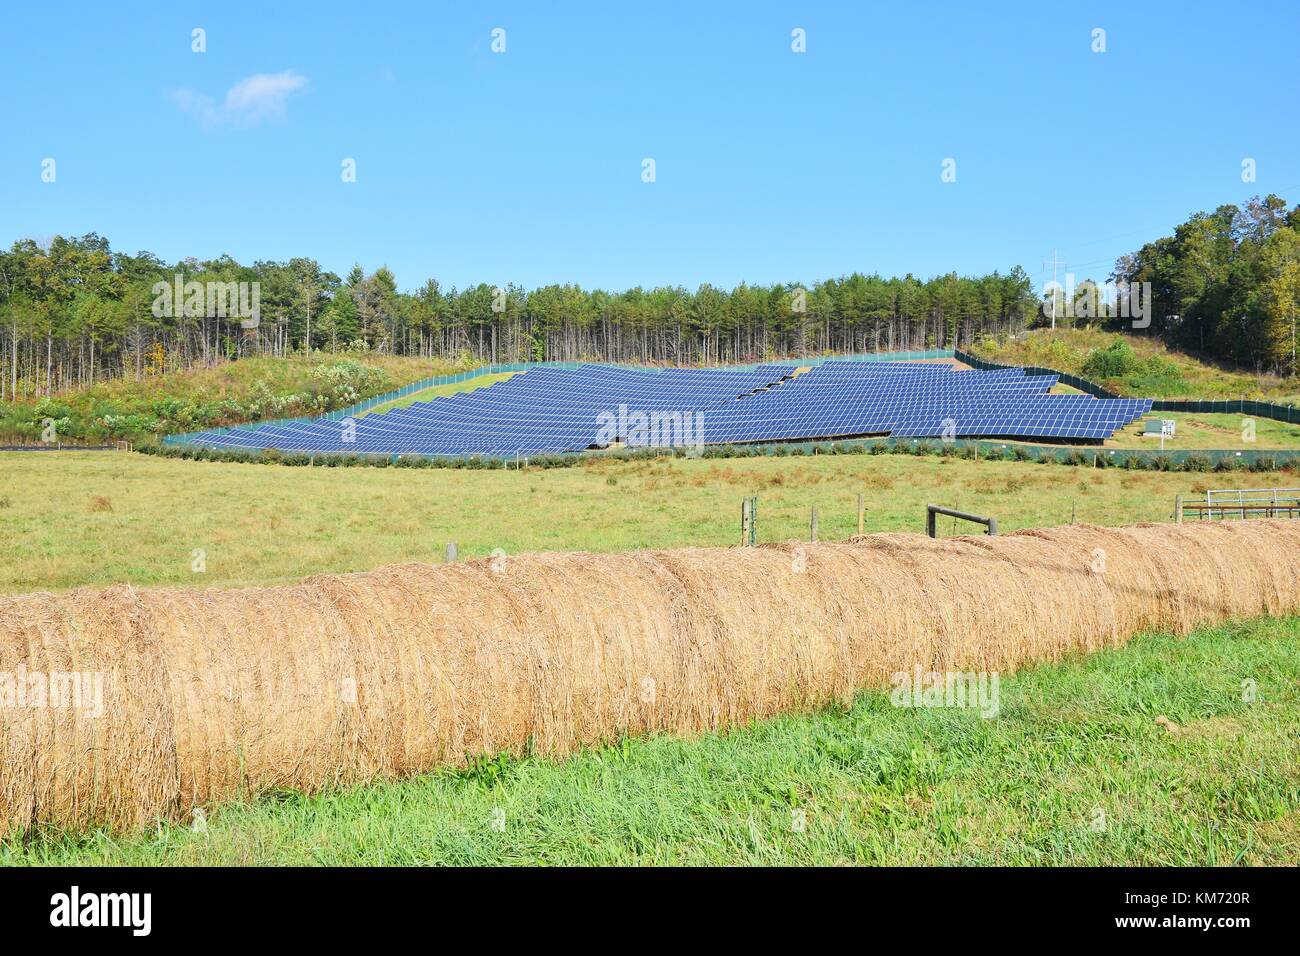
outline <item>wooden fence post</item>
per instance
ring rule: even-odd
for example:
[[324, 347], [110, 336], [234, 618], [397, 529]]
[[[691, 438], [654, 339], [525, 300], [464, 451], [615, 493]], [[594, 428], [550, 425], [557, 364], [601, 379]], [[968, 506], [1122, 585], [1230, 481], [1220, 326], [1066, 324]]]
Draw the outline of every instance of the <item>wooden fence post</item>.
[[864, 534], [864, 525], [865, 511], [864, 494], [859, 493], [857, 497], [857, 534], [860, 536]]
[[816, 543], [818, 539], [818, 508], [814, 505], [811, 509], [811, 542]]

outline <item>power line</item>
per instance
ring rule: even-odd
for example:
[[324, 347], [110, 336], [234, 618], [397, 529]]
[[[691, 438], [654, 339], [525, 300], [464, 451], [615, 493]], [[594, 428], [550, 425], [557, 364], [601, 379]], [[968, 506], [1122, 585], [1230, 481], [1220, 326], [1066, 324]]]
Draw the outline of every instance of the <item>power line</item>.
[[[1054, 248], [1052, 262], [1053, 275], [1051, 288], [1052, 300], [1051, 329], [1055, 330], [1056, 310], [1056, 302], [1058, 286], [1057, 279], [1057, 266], [1066, 264], [1058, 260], [1057, 256], [1057, 252]], [[1045, 260], [1043, 266], [1045, 273], [1047, 264]]]

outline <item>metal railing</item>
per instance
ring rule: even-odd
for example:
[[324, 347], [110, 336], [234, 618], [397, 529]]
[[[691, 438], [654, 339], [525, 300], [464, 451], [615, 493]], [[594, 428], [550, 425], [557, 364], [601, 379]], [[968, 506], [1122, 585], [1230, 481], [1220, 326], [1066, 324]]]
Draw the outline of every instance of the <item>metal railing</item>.
[[1295, 518], [1300, 517], [1300, 488], [1273, 488], [1269, 489], [1219, 489], [1207, 491], [1204, 499], [1187, 500], [1182, 494], [1175, 497], [1175, 522], [1182, 523], [1187, 516], [1203, 520], [1246, 519], [1252, 517], [1274, 518], [1278, 517]]
[[997, 535], [997, 523], [996, 518], [976, 515], [932, 504], [927, 504], [926, 532], [929, 537], [936, 538], [937, 534], [936, 519], [937, 515], [943, 515], [971, 522], [986, 525], [986, 535], [993, 536]]

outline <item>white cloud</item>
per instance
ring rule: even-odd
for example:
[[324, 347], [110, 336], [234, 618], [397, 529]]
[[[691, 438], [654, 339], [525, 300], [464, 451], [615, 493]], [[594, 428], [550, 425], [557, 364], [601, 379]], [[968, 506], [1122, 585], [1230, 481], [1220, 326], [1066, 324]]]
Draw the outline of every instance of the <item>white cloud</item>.
[[276, 74], [260, 73], [243, 78], [228, 90], [222, 103], [218, 105], [209, 96], [184, 88], [173, 91], [171, 100], [183, 111], [196, 116], [205, 128], [228, 126], [245, 128], [254, 126], [265, 120], [284, 118], [288, 98], [305, 88], [308, 79], [292, 70], [286, 70]]

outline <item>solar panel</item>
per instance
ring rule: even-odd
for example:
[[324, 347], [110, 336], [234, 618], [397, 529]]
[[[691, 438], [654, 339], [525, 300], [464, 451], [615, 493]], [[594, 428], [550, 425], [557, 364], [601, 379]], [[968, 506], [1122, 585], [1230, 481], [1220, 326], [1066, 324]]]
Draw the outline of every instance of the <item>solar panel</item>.
[[946, 364], [829, 361], [802, 372], [798, 363], [766, 363], [750, 369], [646, 369], [583, 363], [574, 368], [539, 367], [484, 387], [353, 420], [301, 420], [199, 433], [189, 441], [206, 447], [336, 453], [512, 456], [516, 454], [563, 453], [613, 445], [699, 445], [838, 438], [872, 435], [919, 438], [984, 437], [1098, 441], [1150, 411], [1150, 400], [1049, 394], [1057, 376], [1027, 375], [1024, 370], [958, 371]]

